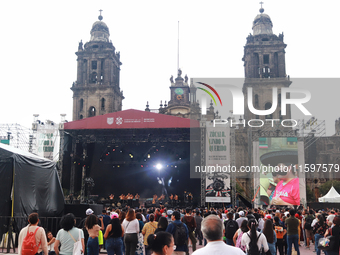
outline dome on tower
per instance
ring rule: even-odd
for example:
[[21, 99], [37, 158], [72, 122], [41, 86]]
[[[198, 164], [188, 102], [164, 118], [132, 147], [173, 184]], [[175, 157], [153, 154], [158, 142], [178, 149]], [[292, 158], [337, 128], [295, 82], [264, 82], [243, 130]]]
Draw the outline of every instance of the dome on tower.
[[90, 41], [94, 41], [109, 42], [109, 36], [110, 36], [108, 27], [105, 23], [100, 20], [98, 21], [97, 21], [93, 24], [90, 34], [91, 32], [91, 37]]
[[268, 34], [266, 35], [273, 34], [272, 29], [273, 24], [269, 16], [269, 15], [263, 13], [263, 8], [260, 9], [261, 14], [258, 14], [255, 18], [253, 22], [253, 28], [252, 26], [254, 36], [262, 34]]

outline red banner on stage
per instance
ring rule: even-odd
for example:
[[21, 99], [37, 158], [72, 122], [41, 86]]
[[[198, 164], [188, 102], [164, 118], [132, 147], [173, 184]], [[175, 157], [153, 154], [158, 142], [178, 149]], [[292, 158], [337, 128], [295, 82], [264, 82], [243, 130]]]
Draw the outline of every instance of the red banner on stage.
[[107, 114], [70, 122], [64, 124], [64, 130], [85, 129], [132, 129], [155, 128], [184, 128], [199, 127], [199, 121], [190, 119], [149, 112], [131, 109]]

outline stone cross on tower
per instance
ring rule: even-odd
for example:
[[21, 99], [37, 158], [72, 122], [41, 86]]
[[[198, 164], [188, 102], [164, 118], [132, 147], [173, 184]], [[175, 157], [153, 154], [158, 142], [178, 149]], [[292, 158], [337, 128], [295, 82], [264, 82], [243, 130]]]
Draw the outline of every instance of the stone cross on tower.
[[261, 3], [260, 1], [261, 7], [259, 11], [261, 12], [259, 13], [263, 13], [264, 11], [263, 7], [261, 6], [265, 3], [261, 1]]
[[103, 10], [100, 9], [99, 12], [100, 10], [100, 14], [98, 18], [100, 21], [104, 18], [103, 17], [101, 14]]

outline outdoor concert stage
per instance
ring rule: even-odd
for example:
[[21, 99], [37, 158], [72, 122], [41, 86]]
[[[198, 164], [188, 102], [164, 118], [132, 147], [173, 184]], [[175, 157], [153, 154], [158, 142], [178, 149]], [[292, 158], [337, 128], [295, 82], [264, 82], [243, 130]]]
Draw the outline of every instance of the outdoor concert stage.
[[[190, 159], [193, 166], [200, 163], [200, 133], [198, 121], [149, 112], [134, 110], [126, 110], [76, 121], [65, 123], [64, 128], [62, 166], [62, 185], [66, 196], [71, 192], [76, 199], [81, 193], [81, 189], [85, 187], [86, 196], [91, 194], [96, 203], [107, 199], [110, 194], [114, 194], [116, 199], [122, 194], [134, 194], [139, 193], [140, 197], [150, 198], [156, 193], [159, 197], [162, 193], [177, 194], [182, 201], [184, 191], [192, 192], [194, 200], [199, 198], [200, 192], [200, 179], [190, 179]], [[83, 180], [85, 184], [81, 185]]]

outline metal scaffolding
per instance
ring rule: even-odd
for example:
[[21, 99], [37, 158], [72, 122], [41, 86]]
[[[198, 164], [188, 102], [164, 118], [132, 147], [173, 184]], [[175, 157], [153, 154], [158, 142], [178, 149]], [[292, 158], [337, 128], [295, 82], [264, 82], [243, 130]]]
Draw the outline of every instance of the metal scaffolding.
[[19, 124], [0, 124], [0, 138], [2, 142], [10, 145], [14, 147], [28, 152], [32, 146], [33, 138], [31, 129], [24, 127]]

